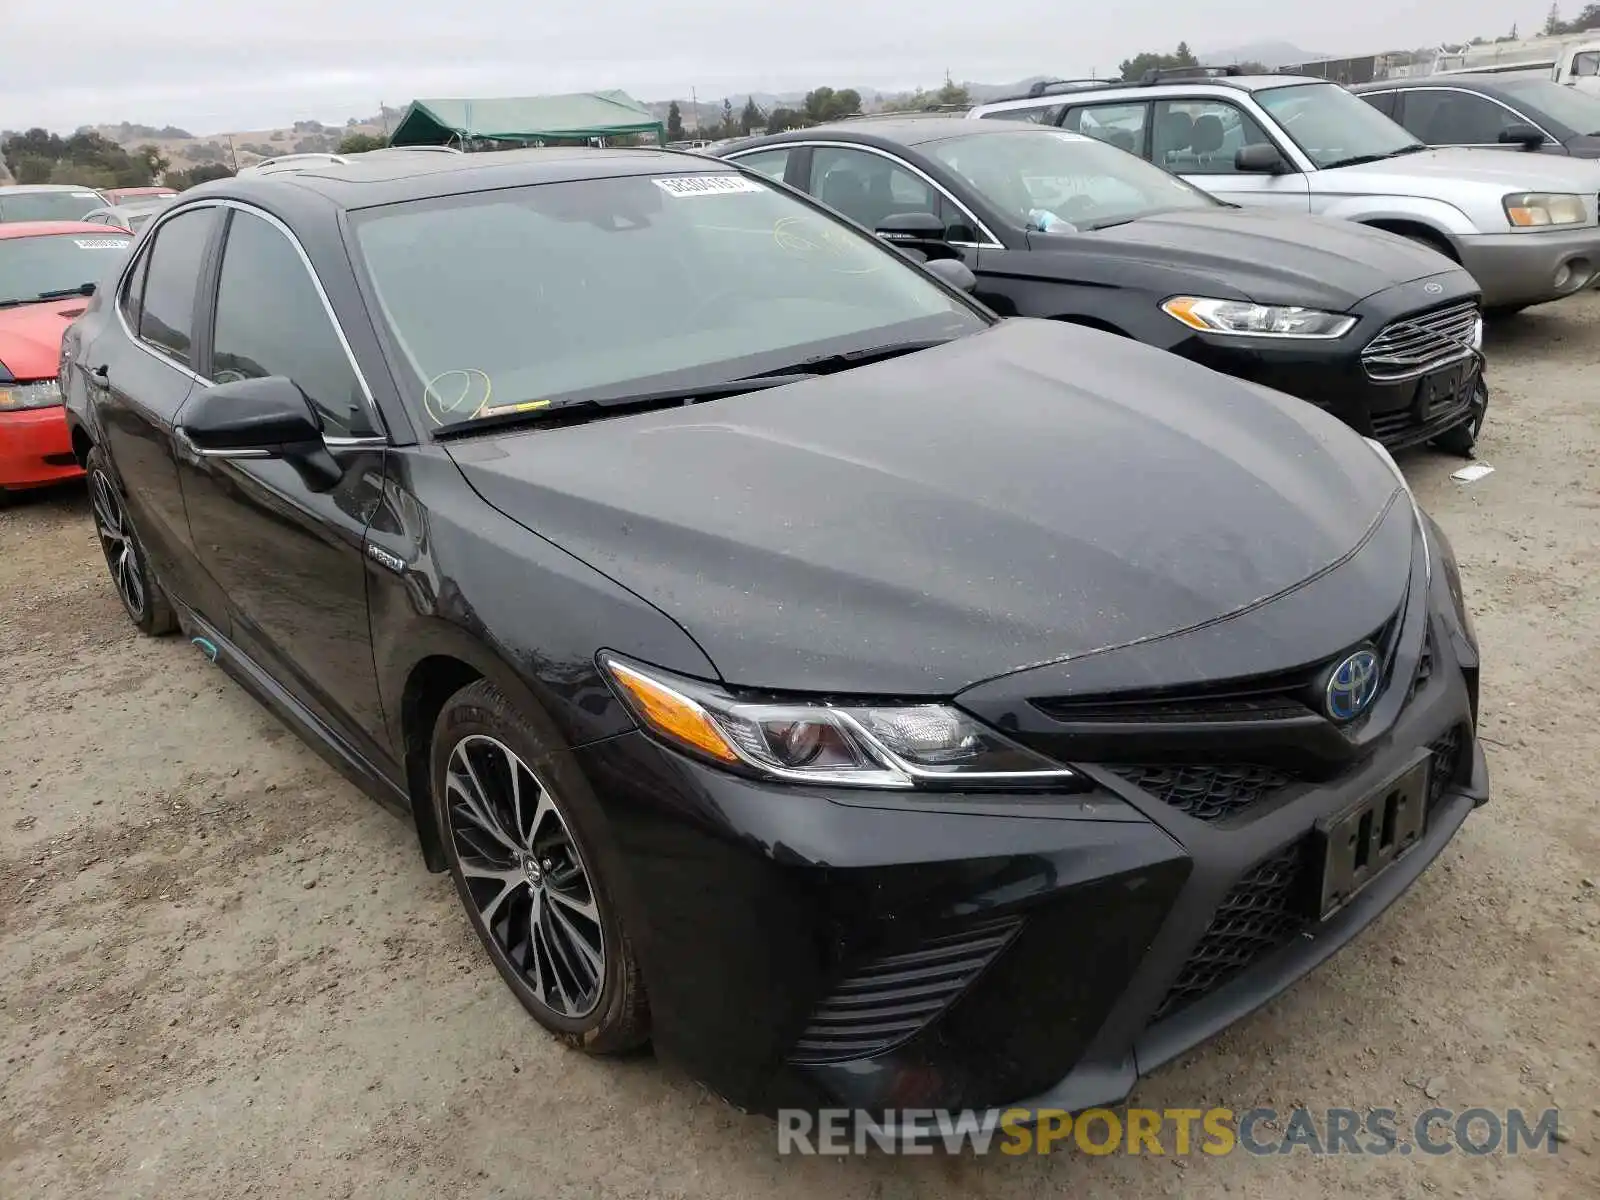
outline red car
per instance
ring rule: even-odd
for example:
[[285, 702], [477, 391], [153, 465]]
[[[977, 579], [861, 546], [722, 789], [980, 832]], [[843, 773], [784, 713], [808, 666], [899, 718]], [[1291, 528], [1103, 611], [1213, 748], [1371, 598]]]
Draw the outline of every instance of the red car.
[[102, 194], [107, 197], [109, 205], [114, 206], [124, 204], [128, 199], [141, 198], [174, 197], [179, 194], [174, 188], [160, 186], [144, 186], [112, 189], [102, 189]]
[[98, 283], [117, 267], [132, 241], [132, 234], [116, 228], [78, 222], [0, 222], [0, 504], [9, 492], [70, 480], [83, 475], [73, 456], [58, 381], [62, 337], [68, 325], [83, 312]]

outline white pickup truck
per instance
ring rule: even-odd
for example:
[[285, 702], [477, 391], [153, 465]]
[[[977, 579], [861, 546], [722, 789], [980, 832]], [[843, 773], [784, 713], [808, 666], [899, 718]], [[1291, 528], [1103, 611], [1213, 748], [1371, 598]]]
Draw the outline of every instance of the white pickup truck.
[[1533, 74], [1600, 96], [1600, 39], [1591, 34], [1568, 38], [1544, 38], [1515, 43], [1490, 44], [1468, 48], [1458, 53], [1441, 53], [1434, 61], [1429, 77], [1454, 74]]

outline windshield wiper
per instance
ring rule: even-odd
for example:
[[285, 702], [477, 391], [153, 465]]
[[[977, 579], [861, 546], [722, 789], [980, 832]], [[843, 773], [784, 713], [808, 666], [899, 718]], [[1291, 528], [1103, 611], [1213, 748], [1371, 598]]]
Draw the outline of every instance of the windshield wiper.
[[443, 440], [525, 424], [553, 424], [582, 423], [597, 417], [625, 412], [697, 403], [785, 385], [813, 378], [815, 373], [790, 371], [785, 373], [750, 376], [709, 384], [693, 385], [599, 398], [509, 405], [480, 417], [465, 419], [435, 430], [435, 439]]
[[0, 301], [0, 308], [8, 308], [33, 303], [45, 302], [79, 296], [88, 296], [93, 294], [96, 288], [95, 283], [85, 283], [74, 287], [43, 292], [31, 297], [22, 297]]
[[1422, 143], [1416, 143], [1391, 152], [1379, 154], [1367, 154], [1352, 156], [1325, 164], [1322, 169], [1331, 169], [1355, 165], [1363, 165], [1430, 149], [1432, 148]]
[[819, 355], [776, 369], [772, 373], [749, 377], [756, 379], [770, 378], [774, 375], [799, 371], [811, 374], [828, 374], [941, 346], [955, 339], [951, 337], [903, 341], [855, 350]]

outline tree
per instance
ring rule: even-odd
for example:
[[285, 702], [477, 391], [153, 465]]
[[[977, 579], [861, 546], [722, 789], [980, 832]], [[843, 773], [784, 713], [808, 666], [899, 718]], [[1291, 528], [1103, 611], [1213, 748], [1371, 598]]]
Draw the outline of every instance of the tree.
[[730, 138], [738, 135], [738, 125], [730, 99], [724, 97], [719, 126], [719, 136], [723, 138]]
[[748, 136], [764, 125], [765, 115], [755, 102], [753, 97], [748, 97], [739, 119], [739, 126], [741, 134]]
[[861, 113], [861, 101], [859, 93], [853, 89], [844, 89], [837, 91], [824, 85], [807, 93], [803, 101], [805, 115], [813, 124], [834, 120]]
[[1247, 60], [1236, 65], [1242, 74], [1252, 75], [1263, 74], [1271, 74], [1271, 69], [1266, 64], [1255, 60]]
[[171, 164], [169, 159], [163, 155], [159, 147], [153, 144], [146, 144], [138, 147], [134, 155], [143, 161], [147, 167], [152, 181], [159, 179]]
[[809, 123], [803, 114], [784, 106], [776, 106], [767, 114], [766, 128], [769, 135], [792, 129], [803, 128]]
[[939, 106], [950, 106], [971, 107], [972, 101], [968, 89], [963, 85], [955, 84], [947, 70], [943, 86], [935, 93], [934, 102]]
[[1566, 31], [1561, 17], [1559, 4], [1552, 2], [1543, 31], [1547, 35], [1557, 35]]
[[685, 134], [680, 107], [676, 99], [669, 104], [666, 120], [666, 136], [669, 141], [680, 141], [685, 139]]
[[386, 147], [389, 143], [386, 137], [358, 132], [346, 134], [339, 142], [336, 153], [343, 155], [351, 155], [364, 153]]
[[1567, 23], [1567, 32], [1577, 33], [1600, 29], [1600, 3], [1588, 3], [1578, 17]]
[[1122, 81], [1136, 82], [1148, 71], [1198, 66], [1198, 61], [1191, 52], [1186, 42], [1180, 42], [1173, 54], [1146, 52], [1118, 64]]

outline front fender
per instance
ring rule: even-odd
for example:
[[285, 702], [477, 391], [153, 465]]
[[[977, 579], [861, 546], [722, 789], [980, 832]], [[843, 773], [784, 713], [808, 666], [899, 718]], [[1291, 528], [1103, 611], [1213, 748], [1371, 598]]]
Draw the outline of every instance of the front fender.
[[1314, 210], [1318, 215], [1350, 220], [1365, 224], [1396, 222], [1423, 226], [1449, 240], [1482, 232], [1463, 210], [1446, 202], [1430, 198], [1399, 196], [1345, 196], [1326, 200]]

